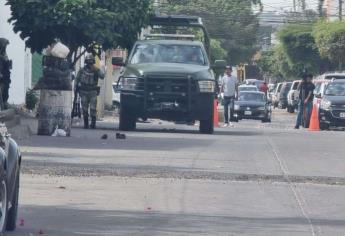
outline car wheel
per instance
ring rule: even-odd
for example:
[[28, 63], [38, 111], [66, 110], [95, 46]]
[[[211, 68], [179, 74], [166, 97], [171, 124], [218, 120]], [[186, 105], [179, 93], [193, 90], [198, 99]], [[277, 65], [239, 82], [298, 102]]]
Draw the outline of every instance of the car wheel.
[[294, 113], [294, 107], [289, 105], [287, 107], [287, 112], [290, 113]]
[[329, 130], [329, 125], [324, 123], [321, 123], [320, 121], [320, 130]]
[[9, 211], [8, 210], [8, 215], [6, 229], [9, 231], [14, 231], [16, 227], [17, 216], [18, 208], [19, 189], [20, 181], [20, 173], [18, 170], [13, 196], [11, 200], [11, 207]]
[[8, 202], [7, 198], [8, 194], [7, 191], [7, 185], [5, 171], [4, 169], [1, 170], [0, 185], [0, 236], [4, 236], [6, 229], [6, 225], [8, 213], [7, 211], [8, 207]]
[[116, 115], [118, 115], [120, 112], [120, 103], [116, 102], [114, 102], [112, 106], [113, 109]]
[[212, 117], [206, 120], [200, 120], [200, 122], [199, 129], [200, 133], [205, 134], [213, 134], [214, 131], [213, 116]]
[[128, 112], [128, 110], [122, 107], [120, 111], [119, 125], [119, 129], [122, 131], [131, 131], [135, 130], [136, 126], [136, 117], [135, 117]]

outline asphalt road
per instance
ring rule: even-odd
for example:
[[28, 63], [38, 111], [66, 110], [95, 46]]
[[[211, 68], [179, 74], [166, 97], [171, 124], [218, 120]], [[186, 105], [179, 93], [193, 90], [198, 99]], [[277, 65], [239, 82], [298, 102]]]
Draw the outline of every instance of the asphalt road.
[[[158, 235], [191, 235], [230, 236], [234, 235], [314, 236], [319, 235], [332, 236], [345, 235], [345, 175], [344, 148], [345, 132], [334, 131], [324, 132], [314, 132], [293, 129], [294, 116], [281, 111], [275, 111], [272, 124], [264, 124], [254, 121], [245, 121], [228, 128], [218, 128], [214, 135], [202, 135], [197, 132], [197, 127], [178, 125], [155, 121], [148, 124], [138, 124], [138, 131], [126, 133], [126, 140], [115, 140], [115, 124], [104, 121], [99, 124], [100, 129], [94, 131], [75, 128], [70, 138], [34, 137], [19, 142], [24, 156], [20, 200], [19, 225], [17, 231], [8, 235], [13, 236], [45, 234], [54, 236], [95, 235]], [[108, 139], [103, 141], [100, 137], [107, 133]]]

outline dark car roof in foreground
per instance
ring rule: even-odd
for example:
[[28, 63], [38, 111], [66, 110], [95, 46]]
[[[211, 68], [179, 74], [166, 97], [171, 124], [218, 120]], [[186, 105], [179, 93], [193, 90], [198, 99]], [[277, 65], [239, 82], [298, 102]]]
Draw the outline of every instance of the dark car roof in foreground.
[[240, 91], [240, 93], [247, 93], [260, 94], [264, 95], [265, 93], [258, 91]]
[[198, 46], [202, 46], [203, 44], [203, 43], [199, 41], [181, 40], [140, 40], [142, 41], [137, 41], [137, 43], [142, 44], [156, 44], [173, 45], [183, 45]]

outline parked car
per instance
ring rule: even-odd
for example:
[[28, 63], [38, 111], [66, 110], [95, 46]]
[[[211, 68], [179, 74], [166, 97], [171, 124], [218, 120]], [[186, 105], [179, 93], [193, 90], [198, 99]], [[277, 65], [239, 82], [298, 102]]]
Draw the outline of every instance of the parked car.
[[314, 93], [314, 95], [313, 104], [317, 106], [318, 110], [319, 109], [321, 101], [327, 86], [330, 81], [328, 80], [314, 80], [313, 82], [315, 86]]
[[263, 122], [271, 122], [271, 113], [272, 115], [271, 102], [267, 98], [266, 93], [251, 91], [247, 91], [245, 92], [240, 92], [238, 99], [235, 103], [234, 108], [234, 117], [236, 122], [243, 119], [261, 120]]
[[246, 85], [253, 85], [257, 87], [259, 90], [260, 86], [265, 82], [263, 80], [253, 79], [246, 79]]
[[0, 126], [0, 235], [4, 235], [5, 230], [14, 231], [16, 227], [17, 215], [18, 207], [19, 185], [20, 172], [21, 156], [18, 146], [14, 140], [10, 136], [7, 132], [6, 126], [2, 123]]
[[288, 92], [287, 99], [287, 111], [290, 113], [294, 113], [295, 111], [298, 107], [299, 95], [299, 91], [298, 89], [301, 82], [301, 80], [296, 80], [292, 82], [292, 85], [290, 91]]
[[244, 85], [240, 85], [238, 89], [240, 91], [238, 92], [249, 91], [258, 91], [258, 90], [257, 86], [253, 85], [249, 85], [243, 84]]
[[281, 88], [281, 90], [279, 94], [278, 95], [278, 108], [282, 109], [286, 109], [287, 107], [288, 102], [287, 99], [288, 92], [289, 92], [292, 86], [292, 82], [284, 82]]
[[341, 79], [345, 79], [345, 72], [327, 72], [323, 74], [316, 77], [316, 80], [330, 80]]
[[268, 91], [268, 97], [272, 102], [273, 95], [276, 88], [276, 84], [269, 84], [268, 87], [269, 88]]
[[278, 107], [279, 100], [279, 96], [283, 83], [278, 83], [272, 95], [272, 104], [274, 108]]
[[322, 130], [326, 130], [333, 127], [340, 127], [345, 128], [345, 79], [338, 79], [333, 81], [328, 84], [326, 88], [323, 96], [321, 100], [319, 111], [319, 115], [320, 129]]

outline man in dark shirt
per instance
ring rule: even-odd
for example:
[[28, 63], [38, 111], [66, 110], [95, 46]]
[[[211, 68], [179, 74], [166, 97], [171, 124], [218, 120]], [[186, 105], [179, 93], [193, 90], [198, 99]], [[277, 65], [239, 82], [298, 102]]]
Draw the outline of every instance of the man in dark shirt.
[[308, 128], [312, 110], [313, 106], [314, 93], [315, 85], [312, 83], [313, 75], [309, 74], [304, 77], [302, 82], [299, 86], [300, 93], [299, 98], [300, 99], [299, 104], [298, 116], [297, 117], [295, 129], [299, 129], [301, 123], [304, 127]]

